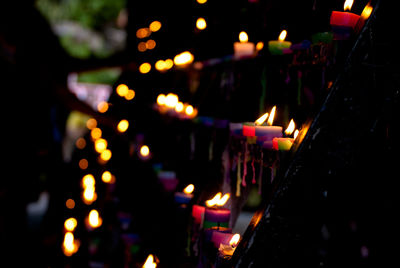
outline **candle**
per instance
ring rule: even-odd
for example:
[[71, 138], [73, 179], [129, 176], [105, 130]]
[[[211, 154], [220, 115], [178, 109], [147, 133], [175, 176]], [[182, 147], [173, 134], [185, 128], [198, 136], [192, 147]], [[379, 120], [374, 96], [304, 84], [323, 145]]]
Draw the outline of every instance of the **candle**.
[[[282, 135], [282, 127], [278, 126], [272, 126], [276, 111], [276, 106], [274, 106], [269, 114], [267, 113], [265, 114], [255, 121], [256, 126], [255, 127], [255, 135], [259, 141], [263, 142], [267, 141], [271, 141], [275, 137], [281, 137]], [[264, 121], [267, 120], [267, 125], [263, 125]]]
[[233, 235], [228, 244], [221, 243], [219, 247], [219, 253], [224, 256], [232, 256], [240, 240], [240, 234], [237, 234]]
[[344, 12], [336, 11], [332, 11], [330, 19], [330, 23], [333, 29], [335, 39], [348, 39], [355, 27], [360, 17], [360, 16], [353, 13], [346, 11], [350, 11], [353, 3], [353, 0], [346, 0], [344, 4]]
[[179, 181], [178, 180], [176, 177], [176, 173], [173, 171], [159, 171], [157, 175], [159, 180], [163, 186], [165, 191], [170, 192], [171, 192], [175, 190], [177, 186]]
[[230, 232], [227, 231], [232, 229], [226, 228], [226, 230], [213, 230], [211, 237], [211, 241], [217, 249], [218, 247], [219, 249], [220, 244], [223, 244], [228, 245], [234, 234], [233, 234]]
[[225, 194], [221, 199], [221, 194], [220, 192], [215, 195], [213, 199], [209, 200], [206, 201], [206, 205], [207, 207], [205, 208], [204, 217], [203, 228], [207, 229], [215, 226], [218, 227], [227, 227], [229, 226], [230, 214], [230, 210], [222, 207], [228, 200], [230, 196], [230, 194], [229, 193]]
[[199, 225], [202, 225], [203, 220], [204, 216], [205, 208], [204, 206], [197, 205], [193, 205], [192, 210], [192, 217], [194, 218], [194, 222]]
[[[293, 138], [287, 137], [277, 137], [273, 139], [272, 143], [272, 147], [274, 150], [285, 151], [289, 151], [294, 141], [298, 134], [298, 130], [296, 130]], [[286, 130], [285, 129], [285, 134], [288, 136], [292, 134], [293, 133], [295, 128], [295, 124], [293, 119], [291, 119], [291, 120]]]
[[272, 55], [280, 55], [287, 54], [291, 53], [290, 46], [291, 48], [292, 43], [288, 41], [284, 41], [286, 37], [288, 31], [284, 30], [280, 33], [278, 40], [273, 40], [268, 42], [268, 46], [269, 50]]
[[255, 130], [255, 124], [252, 122], [245, 122], [244, 124], [243, 122], [242, 129], [242, 134], [247, 137], [254, 137], [256, 135]]
[[234, 57], [237, 58], [253, 56], [255, 51], [255, 44], [251, 42], [248, 42], [248, 36], [246, 32], [242, 31], [239, 35], [239, 42], [235, 42], [234, 45]]
[[194, 189], [194, 185], [193, 184], [189, 184], [183, 191], [184, 192], [177, 192], [174, 194], [175, 202], [181, 204], [187, 204], [190, 202], [193, 197], [192, 191], [193, 193]]

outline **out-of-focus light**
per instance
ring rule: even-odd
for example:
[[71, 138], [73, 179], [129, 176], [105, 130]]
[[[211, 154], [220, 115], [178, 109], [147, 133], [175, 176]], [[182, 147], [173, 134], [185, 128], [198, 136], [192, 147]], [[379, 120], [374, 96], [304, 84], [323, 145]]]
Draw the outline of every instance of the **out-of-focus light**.
[[178, 112], [182, 112], [184, 108], [184, 104], [182, 102], [178, 102], [175, 107], [175, 111]]
[[165, 69], [167, 69], [167, 70], [172, 68], [174, 63], [172, 59], [167, 59], [164, 61], [165, 65]]
[[162, 25], [161, 22], [157, 21], [153, 21], [149, 26], [149, 27], [152, 32], [156, 32], [161, 29]]
[[102, 132], [100, 128], [95, 128], [91, 130], [91, 136], [93, 140], [99, 139], [102, 135]]
[[203, 4], [207, 2], [207, 0], [196, 0], [199, 4]]
[[140, 155], [144, 157], [148, 157], [150, 153], [149, 147], [147, 145], [143, 145], [142, 147], [141, 145], [140, 151]]
[[74, 218], [70, 218], [66, 220], [65, 219], [64, 226], [64, 227], [67, 231], [72, 232], [74, 231], [77, 225], [77, 220]]
[[94, 147], [96, 152], [98, 153], [102, 153], [103, 151], [107, 149], [108, 142], [107, 141], [107, 140], [100, 138], [102, 139], [97, 139], [94, 143]]
[[135, 91], [131, 89], [130, 88], [128, 92], [125, 96], [125, 99], [128, 100], [132, 100], [135, 96]]
[[286, 39], [287, 33], [287, 31], [286, 30], [282, 30], [278, 38], [278, 40], [282, 42]]
[[142, 267], [143, 268], [155, 268], [157, 267], [157, 263], [154, 260], [154, 258], [152, 254], [149, 254], [149, 255], [146, 260]]
[[145, 38], [149, 36], [150, 36], [151, 32], [149, 28], [142, 28], [138, 29], [136, 33], [136, 37], [140, 39]]
[[146, 48], [150, 50], [155, 48], [156, 44], [156, 43], [153, 39], [149, 39], [146, 43]]
[[78, 164], [80, 169], [84, 170], [88, 168], [88, 163], [87, 159], [84, 159], [84, 158], [80, 160]]
[[84, 149], [86, 145], [86, 141], [85, 139], [81, 137], [82, 138], [78, 138], [75, 143], [76, 147], [79, 149]]
[[112, 179], [112, 176], [111, 172], [107, 171], [104, 171], [102, 175], [102, 181], [106, 183], [110, 183]]
[[205, 19], [200, 17], [200, 18], [197, 19], [196, 24], [196, 28], [200, 30], [204, 30], [207, 26], [206, 20]]
[[66, 202], [66, 207], [69, 209], [73, 209], [75, 206], [75, 202], [74, 200], [70, 198], [70, 200], [69, 198]]
[[97, 210], [93, 209], [94, 210], [91, 210], [88, 216], [87, 221], [90, 227], [95, 228], [97, 228], [101, 226], [102, 224], [102, 219], [99, 215], [99, 212]]
[[157, 98], [157, 104], [161, 106], [165, 105], [166, 100], [166, 96], [163, 94], [159, 94]]
[[177, 104], [179, 101], [179, 99], [177, 95], [172, 93], [170, 93], [166, 96], [165, 101], [165, 105], [170, 108], [174, 108]]
[[128, 129], [129, 125], [129, 124], [128, 120], [124, 119], [122, 120], [118, 123], [118, 124], [117, 128], [119, 132], [123, 133], [124, 132]]
[[184, 188], [183, 192], [187, 194], [191, 194], [194, 190], [194, 185], [192, 184], [190, 184]]
[[86, 205], [89, 205], [93, 203], [97, 199], [97, 195], [94, 187], [87, 187], [89, 188], [85, 188], [82, 195], [83, 196], [83, 200]]
[[97, 127], [97, 123], [96, 119], [92, 118], [88, 119], [86, 123], [86, 127], [91, 130], [92, 129]]
[[193, 114], [194, 110], [193, 106], [192, 105], [188, 105], [185, 110], [186, 115], [191, 116]]
[[264, 42], [261, 41], [257, 43], [256, 46], [256, 50], [259, 51], [263, 49], [264, 47]]
[[139, 67], [139, 69], [140, 73], [145, 74], [149, 72], [150, 72], [151, 68], [151, 64], [146, 62], [147, 63], [142, 63]]
[[107, 111], [109, 107], [108, 103], [104, 101], [100, 102], [97, 106], [97, 110], [101, 113], [103, 113], [107, 112]]
[[64, 255], [68, 256], [68, 257], [73, 255], [73, 254], [77, 252], [78, 249], [80, 244], [79, 241], [75, 240], [72, 232], [66, 232], [64, 238], [63, 245], [62, 247]]
[[127, 85], [123, 84], [121, 84], [117, 86], [116, 91], [119, 96], [123, 97], [127, 94], [129, 89]]
[[143, 52], [147, 50], [146, 42], [139, 42], [138, 46], [138, 50], [139, 52]]
[[108, 149], [104, 150], [100, 155], [100, 159], [104, 161], [107, 161], [111, 159], [112, 154], [110, 150]]
[[155, 66], [156, 70], [161, 71], [163, 71], [165, 68], [165, 61], [163, 60], [158, 60], [155, 64]]
[[82, 179], [82, 187], [85, 188], [94, 188], [95, 183], [95, 179], [93, 175], [91, 174], [86, 174]]
[[193, 62], [194, 58], [194, 56], [188, 51], [186, 51], [179, 54], [174, 57], [174, 64], [179, 66], [189, 64]]
[[243, 43], [244, 42], [248, 42], [248, 36], [246, 32], [244, 31], [243, 31], [239, 33], [239, 41]]

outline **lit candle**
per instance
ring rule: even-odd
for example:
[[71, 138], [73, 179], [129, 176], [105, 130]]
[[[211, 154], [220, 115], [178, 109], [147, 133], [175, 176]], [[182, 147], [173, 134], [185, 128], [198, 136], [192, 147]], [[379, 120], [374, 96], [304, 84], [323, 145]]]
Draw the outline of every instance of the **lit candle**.
[[349, 38], [349, 37], [356, 25], [360, 17], [360, 16], [353, 13], [347, 11], [350, 11], [353, 4], [353, 0], [346, 0], [344, 4], [344, 12], [336, 11], [332, 11], [330, 19], [330, 23], [333, 29], [335, 39], [345, 39]]
[[[255, 121], [255, 136], [257, 136], [257, 139], [264, 142], [266, 141], [270, 141], [275, 137], [281, 137], [282, 135], [282, 127], [278, 126], [272, 126], [276, 111], [276, 106], [274, 106], [269, 114], [267, 113], [265, 114]], [[266, 119], [267, 121], [267, 125], [263, 125], [265, 121]]]
[[212, 233], [211, 237], [211, 241], [217, 249], [218, 247], [219, 249], [220, 244], [223, 244], [228, 245], [234, 234], [233, 234], [230, 232], [228, 232], [229, 228], [225, 228], [228, 230], [214, 230]]
[[191, 200], [193, 198], [193, 194], [192, 193], [194, 190], [194, 185], [192, 184], [187, 185], [183, 191], [184, 192], [176, 192], [174, 195], [175, 199], [175, 203], [176, 202], [180, 204], [188, 204]]
[[292, 43], [288, 41], [285, 41], [286, 36], [288, 31], [284, 30], [280, 33], [278, 40], [273, 40], [268, 42], [268, 46], [269, 50], [272, 55], [279, 55], [288, 54], [292, 52], [290, 49]]
[[251, 42], [248, 42], [248, 36], [246, 32], [242, 31], [239, 35], [239, 42], [235, 42], [234, 45], [234, 57], [237, 58], [253, 56], [255, 51], [255, 44]]
[[228, 200], [230, 196], [230, 194], [225, 194], [221, 199], [221, 194], [220, 192], [215, 195], [213, 199], [209, 200], [206, 201], [206, 206], [207, 206], [204, 213], [204, 219], [203, 226], [205, 229], [213, 227], [228, 227], [230, 218], [230, 210], [222, 207]]
[[194, 220], [195, 223], [201, 226], [202, 226], [203, 219], [204, 217], [205, 207], [200, 205], [193, 205], [192, 208], [192, 216]]
[[176, 188], [179, 182], [177, 178], [176, 177], [176, 173], [173, 171], [159, 171], [157, 175], [159, 180], [163, 186], [165, 191], [170, 192], [174, 191]]
[[[282, 151], [286, 151], [290, 150], [293, 143], [298, 134], [298, 130], [296, 130], [293, 138], [287, 137], [280, 137], [274, 138], [272, 142], [272, 146], [274, 150]], [[285, 129], [285, 134], [288, 136], [292, 134], [294, 132], [295, 126], [293, 119], [292, 119], [289, 124], [286, 130]]]
[[233, 235], [229, 242], [229, 244], [225, 244], [221, 243], [219, 249], [219, 253], [224, 256], [232, 256], [240, 240], [240, 234], [237, 234]]

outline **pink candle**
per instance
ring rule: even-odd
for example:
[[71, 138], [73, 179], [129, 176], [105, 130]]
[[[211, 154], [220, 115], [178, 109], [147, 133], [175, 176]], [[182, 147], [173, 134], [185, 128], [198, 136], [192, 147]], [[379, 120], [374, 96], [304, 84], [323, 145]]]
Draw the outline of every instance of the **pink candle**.
[[193, 217], [196, 224], [202, 225], [205, 209], [205, 207], [203, 206], [197, 205], [193, 205], [192, 208], [192, 217]]
[[224, 244], [229, 245], [229, 243], [234, 234], [230, 233], [223, 232], [215, 230], [215, 232], [214, 230], [211, 237], [211, 241], [217, 249], [218, 247], [219, 249], [220, 244]]

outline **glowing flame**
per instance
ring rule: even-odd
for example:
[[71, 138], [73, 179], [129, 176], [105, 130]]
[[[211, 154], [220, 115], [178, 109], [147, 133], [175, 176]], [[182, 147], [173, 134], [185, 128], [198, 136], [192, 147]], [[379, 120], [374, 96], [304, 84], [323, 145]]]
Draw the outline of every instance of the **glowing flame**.
[[257, 125], [261, 125], [267, 120], [269, 113], [266, 113], [263, 115], [255, 121], [256, 126]]
[[106, 183], [110, 183], [112, 179], [112, 174], [108, 171], [104, 171], [102, 175], [102, 181]]
[[141, 156], [145, 157], [149, 156], [150, 152], [149, 147], [146, 145], [142, 145], [144, 146], [141, 146], [140, 150], [140, 154]]
[[192, 105], [188, 105], [185, 110], [186, 115], [191, 116], [193, 114], [194, 110], [193, 106]]
[[101, 226], [102, 224], [102, 220], [97, 210], [93, 209], [94, 210], [91, 210], [88, 216], [88, 222], [91, 228], [97, 228]]
[[127, 94], [125, 95], [125, 99], [128, 100], [132, 100], [135, 96], [135, 91], [131, 89], [129, 89]]
[[124, 84], [121, 84], [117, 86], [116, 91], [119, 96], [123, 97], [127, 94], [129, 90], [128, 86]]
[[178, 113], [183, 111], [184, 107], [183, 103], [182, 102], [178, 102], [175, 107], [175, 111], [178, 112]]
[[159, 94], [157, 98], [157, 104], [161, 106], [165, 105], [166, 101], [166, 96], [163, 94]]
[[270, 114], [268, 118], [267, 124], [270, 126], [272, 126], [276, 110], [276, 106], [274, 106], [271, 110]]
[[80, 244], [79, 241], [76, 241], [72, 232], [66, 232], [63, 243], [63, 251], [66, 256], [70, 256], [77, 252], [78, 249]]
[[85, 175], [82, 179], [82, 186], [83, 188], [87, 188], [91, 187], [93, 188], [95, 184], [95, 180], [93, 175], [92, 174], [89, 174]]
[[194, 59], [194, 56], [188, 51], [186, 51], [179, 54], [174, 57], [174, 63], [177, 65], [184, 65], [192, 63]]
[[107, 149], [107, 145], [108, 145], [106, 140], [101, 138], [99, 139], [98, 139], [94, 142], [95, 150], [96, 152], [101, 153], [105, 150]]
[[74, 218], [70, 218], [68, 219], [64, 222], [64, 226], [66, 230], [70, 232], [74, 231], [77, 225], [77, 220]]
[[361, 18], [365, 20], [367, 20], [371, 14], [373, 10], [373, 7], [368, 3], [363, 10], [361, 14]]
[[229, 193], [225, 194], [222, 198], [219, 198], [221, 199], [217, 201], [217, 206], [221, 206], [225, 205], [225, 204], [228, 200], [230, 198], [230, 194]]
[[144, 63], [142, 63], [139, 67], [139, 71], [140, 73], [145, 74], [149, 72], [150, 72], [151, 68], [151, 64], [146, 62]]
[[285, 129], [285, 134], [287, 135], [291, 135], [295, 129], [295, 124], [292, 118], [291, 120], [286, 130]]
[[89, 188], [85, 188], [83, 194], [83, 200], [85, 204], [89, 205], [93, 203], [97, 199], [97, 195], [94, 187], [87, 187]]
[[233, 235], [229, 243], [230, 246], [232, 247], [236, 247], [240, 239], [240, 234], [237, 234]]
[[286, 30], [282, 30], [278, 38], [279, 41], [283, 42], [285, 39], [287, 35], [287, 31]]
[[207, 24], [205, 20], [205, 19], [200, 17], [200, 18], [197, 19], [196, 24], [196, 28], [200, 30], [204, 30], [207, 26]]
[[352, 7], [354, 1], [352, 0], [346, 0], [344, 4], [344, 11], [350, 11]]
[[143, 266], [141, 267], [144, 268], [156, 268], [157, 265], [155, 261], [154, 263], [154, 258], [152, 254], [149, 254], [149, 255], [146, 260]]
[[119, 132], [123, 133], [124, 132], [128, 129], [129, 125], [129, 123], [126, 119], [122, 119], [124, 120], [121, 120], [118, 124], [117, 128]]
[[299, 130], [296, 129], [294, 132], [293, 138], [296, 139], [299, 133]]
[[192, 184], [188, 184], [190, 185], [186, 186], [184, 190], [182, 191], [187, 194], [191, 194], [194, 190], [194, 185]]
[[220, 192], [218, 192], [212, 199], [208, 200], [205, 202], [207, 207], [219, 206], [223, 206], [227, 202], [230, 197], [230, 195], [229, 193], [225, 194], [221, 199], [222, 193]]
[[256, 46], [256, 50], [259, 51], [263, 49], [264, 47], [264, 43], [261, 41], [257, 43]]
[[162, 24], [160, 23], [162, 22], [157, 21], [153, 21], [149, 26], [149, 27], [152, 32], [156, 32], [161, 29]]
[[239, 33], [239, 41], [242, 43], [248, 42], [248, 36], [246, 32], [244, 31], [243, 31]]
[[102, 136], [102, 132], [101, 129], [96, 127], [97, 128], [93, 128], [91, 131], [91, 136], [93, 140], [95, 140], [101, 137]]
[[165, 101], [165, 105], [170, 108], [174, 108], [177, 104], [179, 101], [179, 99], [177, 95], [172, 93], [170, 93], [166, 96]]
[[101, 151], [100, 158], [101, 160], [106, 161], [110, 160], [112, 156], [112, 154], [111, 150], [108, 149], [104, 150], [102, 153]]

